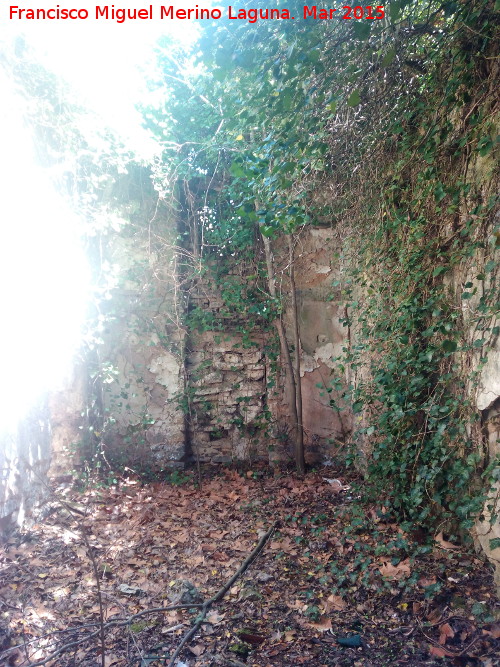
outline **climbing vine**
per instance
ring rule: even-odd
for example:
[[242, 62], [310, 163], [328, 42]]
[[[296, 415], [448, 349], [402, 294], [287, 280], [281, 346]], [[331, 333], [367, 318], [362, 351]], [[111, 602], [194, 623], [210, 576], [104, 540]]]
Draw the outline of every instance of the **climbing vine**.
[[[472, 398], [482, 364], [498, 335], [494, 253], [498, 245], [497, 200], [493, 185], [498, 175], [498, 112], [494, 88], [498, 70], [498, 8], [494, 2], [397, 1], [389, 3], [384, 21], [270, 21], [238, 26], [220, 20], [204, 28], [196, 59], [200, 69], [183, 87], [182, 119], [189, 118], [189, 128], [171, 118], [176, 156], [165, 142], [165, 160], [156, 173], [161, 186], [179, 179], [205, 179], [195, 206], [201, 213], [203, 265], [220, 289], [227, 312], [237, 313], [245, 330], [260, 322], [273, 323], [284, 309], [283, 295], [270, 291], [267, 248], [279, 250], [308, 224], [336, 226], [344, 239], [342, 293], [348, 306], [344, 324], [351, 332], [331, 386], [342, 386], [359, 426], [351, 441], [376, 491], [398, 515], [424, 526], [447, 518], [467, 529], [481, 507], [480, 476], [486, 474], [480, 419]], [[167, 59], [165, 76], [182, 80], [180, 63]], [[197, 313], [191, 313], [194, 326], [216, 327]], [[250, 265], [236, 276], [234, 266]]]

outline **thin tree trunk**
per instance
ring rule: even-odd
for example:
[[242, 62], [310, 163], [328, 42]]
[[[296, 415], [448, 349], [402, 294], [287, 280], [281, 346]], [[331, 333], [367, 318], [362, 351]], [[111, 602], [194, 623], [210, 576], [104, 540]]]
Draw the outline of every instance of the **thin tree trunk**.
[[[285, 369], [288, 387], [288, 401], [291, 419], [294, 425], [294, 448], [295, 460], [298, 474], [303, 475], [305, 471], [303, 448], [303, 438], [299, 440], [299, 432], [301, 436], [303, 432], [297, 411], [297, 384], [295, 381], [293, 364], [288, 344], [286, 338], [285, 331], [281, 317], [279, 317], [275, 320], [275, 324], [280, 342], [280, 347]], [[268, 287], [271, 298], [276, 299], [276, 286], [271, 248], [269, 238], [262, 234], [267, 269]]]
[[291, 312], [292, 316], [293, 331], [295, 352], [295, 376], [296, 398], [296, 411], [297, 415], [295, 445], [295, 457], [298, 475], [303, 475], [305, 471], [304, 446], [303, 415], [300, 368], [301, 350], [299, 328], [297, 300], [294, 270], [294, 257], [293, 234], [288, 235], [289, 249], [289, 275], [292, 306]]

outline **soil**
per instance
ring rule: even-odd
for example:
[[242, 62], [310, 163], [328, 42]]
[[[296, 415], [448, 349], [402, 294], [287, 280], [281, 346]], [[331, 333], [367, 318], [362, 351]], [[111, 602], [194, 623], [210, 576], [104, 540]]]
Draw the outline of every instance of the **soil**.
[[[302, 480], [289, 472], [255, 466], [247, 470], [205, 468], [200, 481], [195, 473], [175, 473], [167, 480], [144, 484], [132, 478], [111, 486], [95, 485], [82, 490], [69, 486], [56, 488], [30, 529], [12, 534], [2, 547], [0, 562], [0, 665], [100, 666], [111, 667], [168, 665], [174, 652], [204, 610], [206, 614], [197, 632], [185, 643], [175, 664], [180, 667], [237, 666], [242, 667], [346, 666], [500, 665], [500, 608], [489, 567], [474, 551], [440, 532], [429, 536], [420, 528], [406, 534], [384, 505], [363, 500], [363, 483], [329, 467], [310, 472]], [[220, 600], [201, 608], [232, 578], [268, 531], [262, 549]], [[193, 608], [165, 609], [172, 606], [192, 604]]]

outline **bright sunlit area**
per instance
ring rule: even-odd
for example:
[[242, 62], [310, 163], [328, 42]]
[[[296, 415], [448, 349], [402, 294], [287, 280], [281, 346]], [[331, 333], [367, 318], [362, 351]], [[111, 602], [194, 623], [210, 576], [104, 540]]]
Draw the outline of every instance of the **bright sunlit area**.
[[2, 73], [0, 85], [5, 94], [1, 112], [0, 133], [3, 158], [0, 162], [4, 222], [0, 250], [0, 272], [3, 295], [3, 315], [0, 336], [3, 381], [0, 392], [0, 427], [10, 427], [20, 418], [43, 391], [59, 383], [67, 370], [73, 352], [77, 344], [88, 292], [89, 270], [79, 239], [79, 221], [77, 212], [71, 211], [54, 189], [46, 173], [36, 162], [32, 139], [22, 122], [23, 108], [22, 101], [15, 93], [11, 84]]
[[[2, 362], [2, 384], [0, 399], [0, 429], [12, 428], [44, 391], [60, 387], [80, 342], [81, 331], [90, 292], [90, 269], [80, 240], [85, 221], [80, 211], [71, 209], [61, 194], [56, 191], [48, 170], [36, 162], [36, 146], [32, 130], [24, 121], [27, 103], [17, 90], [7, 71], [0, 69], [0, 87], [2, 94], [0, 137], [2, 156], [0, 167], [3, 196], [3, 238], [0, 247], [0, 270], [3, 292], [3, 314], [0, 338]], [[178, 23], [154, 21], [119, 24], [112, 22], [60, 22], [23, 20], [4, 23], [3, 43], [9, 47], [20, 38], [43, 68], [61, 78], [77, 104], [87, 109], [117, 136], [129, 151], [139, 158], [151, 157], [156, 149], [153, 138], [141, 126], [141, 117], [135, 106], [146, 99], [145, 72], [153, 67], [155, 44], [160, 36], [170, 30], [181, 44], [187, 44], [195, 38], [195, 23], [185, 21], [180, 30]]]

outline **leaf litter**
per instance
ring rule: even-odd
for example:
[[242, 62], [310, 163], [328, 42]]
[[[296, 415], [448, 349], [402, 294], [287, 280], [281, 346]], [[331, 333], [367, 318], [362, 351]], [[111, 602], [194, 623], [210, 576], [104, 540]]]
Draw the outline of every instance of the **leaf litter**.
[[[144, 485], [130, 479], [119, 488], [57, 489], [50, 511], [29, 529], [11, 535], [3, 544], [0, 561], [0, 665], [69, 667], [166, 665], [196, 621], [202, 601], [210, 599], [227, 583], [273, 524], [277, 527], [256, 558], [207, 612], [196, 634], [184, 646], [175, 664], [199, 667], [214, 665], [285, 666], [471, 665], [500, 666], [500, 610], [489, 568], [472, 551], [448, 541], [441, 533], [423, 542], [420, 534], [415, 542], [392, 520], [387, 508], [362, 503], [352, 489], [357, 480], [331, 479], [314, 472], [302, 478], [257, 466], [243, 474], [233, 469], [205, 469], [201, 489], [192, 481], [179, 487], [160, 482]], [[99, 638], [100, 608], [94, 571], [98, 572], [105, 627], [104, 662]], [[185, 608], [163, 610], [179, 604]]]

